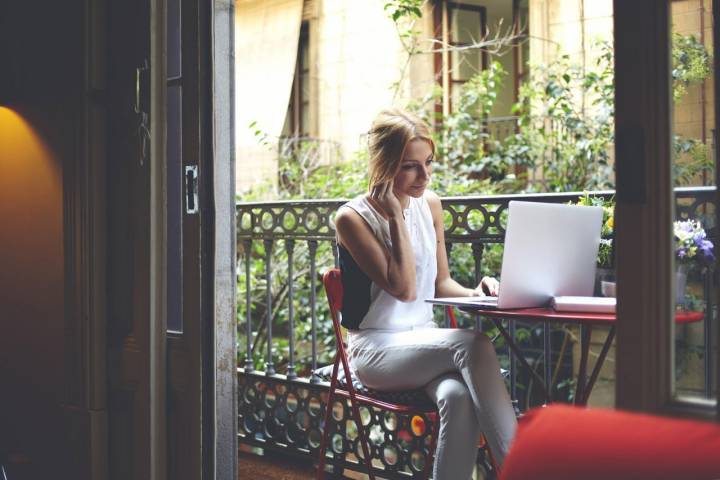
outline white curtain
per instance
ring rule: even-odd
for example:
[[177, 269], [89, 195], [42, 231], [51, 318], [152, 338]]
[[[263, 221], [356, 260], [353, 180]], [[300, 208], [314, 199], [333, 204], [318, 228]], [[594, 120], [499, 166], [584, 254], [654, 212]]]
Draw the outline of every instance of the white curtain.
[[[236, 5], [235, 48], [235, 76], [236, 136], [238, 153], [245, 149], [246, 154], [258, 147], [258, 140], [254, 133], [257, 128], [268, 136], [271, 143], [281, 134], [287, 111], [295, 69], [302, 16], [303, 0], [237, 0]], [[249, 128], [250, 122], [256, 122], [257, 127], [253, 129]]]

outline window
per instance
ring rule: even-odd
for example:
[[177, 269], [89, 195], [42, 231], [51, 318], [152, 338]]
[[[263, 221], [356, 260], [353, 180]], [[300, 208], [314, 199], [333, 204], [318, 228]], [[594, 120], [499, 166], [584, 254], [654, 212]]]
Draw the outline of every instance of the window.
[[514, 101], [518, 101], [520, 85], [528, 79], [529, 73], [530, 43], [526, 40], [529, 33], [529, 11], [528, 0], [514, 0], [513, 23], [513, 30], [516, 35], [523, 35], [523, 39], [517, 42], [513, 49], [513, 57], [514, 69], [516, 73], [514, 80]]
[[[486, 11], [485, 7], [448, 2], [447, 6], [449, 27], [448, 44], [457, 47], [464, 47], [480, 41], [486, 33]], [[450, 52], [448, 65], [450, 94], [450, 109], [457, 102], [460, 95], [462, 85], [473, 76], [483, 70], [487, 65], [487, 56], [485, 52], [479, 49], [469, 49], [467, 50], [454, 50]]]
[[440, 116], [446, 116], [456, 110], [464, 84], [474, 76], [487, 69], [492, 61], [497, 61], [507, 74], [506, 81], [498, 94], [491, 116], [502, 117], [511, 115], [511, 106], [517, 101], [519, 86], [528, 73], [529, 45], [527, 41], [519, 41], [508, 48], [500, 48], [497, 53], [490, 53], [484, 49], [469, 47], [486, 38], [494, 38], [496, 34], [501, 37], [528, 32], [529, 9], [527, 0], [515, 0], [511, 2], [496, 2], [481, 5], [479, 0], [467, 0], [463, 2], [437, 2], [433, 9], [434, 36], [440, 44], [450, 47], [446, 49], [437, 48], [434, 58], [434, 70], [436, 82], [442, 86], [443, 94], [442, 101], [437, 102], [435, 111]]
[[[713, 159], [715, 120], [714, 116], [712, 51], [713, 27], [711, 2], [674, 0], [669, 4], [671, 23], [671, 87], [673, 107], [671, 117], [672, 170], [674, 177], [674, 186], [697, 190], [715, 184], [715, 167]], [[717, 318], [714, 313], [717, 300], [713, 287], [712, 271], [707, 267], [711, 259], [706, 241], [717, 243], [717, 219], [712, 195], [704, 192], [705, 196], [692, 202], [678, 192], [676, 218], [679, 222], [674, 230], [695, 231], [697, 235], [707, 235], [707, 240], [685, 239], [684, 245], [693, 244], [686, 254], [676, 241], [672, 243], [675, 266], [675, 296], [677, 311], [695, 313], [700, 320], [674, 323], [674, 397], [680, 401], [716, 398], [717, 384], [714, 373], [717, 354], [717, 346], [712, 332], [717, 331]]]
[[[681, 201], [684, 192], [672, 191], [678, 178], [674, 137], [681, 129], [678, 115], [682, 113], [674, 96], [676, 84], [671, 65], [673, 37], [670, 23], [680, 33], [678, 14], [689, 7], [697, 9], [697, 3], [639, 1], [635, 2], [615, 2], [614, 32], [617, 48], [615, 52], [616, 158], [617, 197], [615, 225], [618, 285], [617, 406], [621, 408], [654, 412], [693, 414], [716, 419], [718, 366], [717, 346], [718, 334], [716, 308], [696, 307], [704, 313], [704, 324], [678, 325], [677, 284], [675, 267], [678, 247], [673, 238], [673, 220], [684, 215], [675, 208], [676, 195]], [[701, 366], [697, 364], [688, 370], [692, 375], [683, 375], [680, 361], [687, 345], [699, 348], [709, 361]], [[717, 203], [717, 189], [705, 186], [711, 201], [692, 209], [708, 218]], [[718, 287], [716, 282], [702, 294], [717, 298]], [[709, 28], [705, 35], [717, 47], [718, 35]], [[693, 107], [690, 119], [699, 119], [702, 109]], [[696, 176], [686, 177], [702, 182], [701, 172]], [[706, 124], [700, 130], [712, 129], [708, 117]], [[717, 102], [712, 102], [714, 116], [718, 110]], [[707, 28], [711, 25], [709, 14], [704, 21]], [[707, 95], [714, 97], [714, 88], [708, 88]], [[717, 12], [712, 12], [713, 22], [717, 21]], [[710, 164], [714, 168], [718, 158], [713, 158]], [[713, 220], [704, 227], [716, 227]], [[707, 297], [699, 303], [707, 305]], [[694, 339], [689, 330], [696, 330]], [[678, 343], [684, 337], [686, 345]], [[705, 282], [697, 277], [699, 285]]]
[[302, 23], [299, 40], [296, 66], [293, 83], [282, 135], [286, 137], [307, 137], [311, 135], [310, 118], [310, 73], [309, 30], [307, 21]]

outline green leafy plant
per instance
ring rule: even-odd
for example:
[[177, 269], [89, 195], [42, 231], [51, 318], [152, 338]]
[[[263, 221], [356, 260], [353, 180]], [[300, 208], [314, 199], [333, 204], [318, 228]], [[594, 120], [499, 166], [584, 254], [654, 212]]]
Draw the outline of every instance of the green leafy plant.
[[[438, 157], [459, 178], [490, 179], [490, 188], [498, 192], [516, 192], [527, 188], [543, 191], [594, 190], [612, 188], [614, 184], [610, 156], [614, 133], [614, 100], [612, 47], [604, 42], [595, 69], [588, 73], [565, 56], [550, 64], [532, 69], [530, 80], [521, 87], [518, 102], [511, 108], [517, 119], [514, 133], [500, 138], [491, 133], [488, 121], [507, 74], [498, 62], [494, 62], [463, 85], [453, 112], [444, 117], [436, 133]], [[436, 123], [430, 108], [441, 92], [436, 91], [420, 102], [412, 103], [411, 108], [423, 115], [430, 124]], [[541, 174], [541, 182], [528, 186], [525, 172], [534, 171]]]
[[[677, 104], [687, 93], [691, 84], [701, 82], [708, 78], [712, 71], [712, 56], [709, 50], [693, 35], [682, 35], [674, 32], [672, 42], [672, 61], [673, 99]], [[699, 139], [687, 138], [681, 135], [674, 135], [673, 140], [673, 165], [675, 184], [679, 186], [697, 184], [698, 181], [706, 182], [708, 177], [711, 178], [714, 170], [714, 162], [709, 153], [707, 145]]]
[[393, 21], [397, 22], [404, 18], [413, 19], [417, 19], [422, 17], [422, 10], [423, 0], [392, 0], [384, 4], [384, 9], [390, 16]]
[[698, 139], [686, 138], [680, 135], [673, 136], [673, 173], [676, 186], [686, 186], [696, 184], [699, 178], [706, 177], [712, 177], [715, 166], [707, 145]]
[[672, 44], [672, 68], [671, 73], [673, 81], [673, 97], [676, 102], [687, 93], [687, 89], [690, 83], [702, 81], [710, 76], [712, 69], [712, 57], [710, 53], [702, 43], [693, 35], [682, 35], [678, 33], [673, 33]]
[[521, 89], [519, 101], [513, 109], [519, 117], [519, 132], [509, 141], [512, 146], [526, 146], [525, 154], [529, 156], [524, 163], [532, 165], [542, 173], [542, 190], [553, 191], [596, 190], [612, 188], [614, 184], [610, 159], [610, 149], [614, 136], [614, 112], [613, 57], [611, 45], [607, 43], [600, 43], [602, 54], [598, 57], [594, 71], [587, 71], [571, 61], [569, 56], [562, 56], [555, 62], [534, 69], [530, 79]]
[[614, 262], [614, 252], [613, 247], [614, 243], [614, 213], [615, 203], [614, 196], [608, 199], [601, 196], [591, 197], [587, 191], [578, 199], [577, 205], [586, 206], [595, 206], [603, 208], [603, 218], [601, 230], [601, 239], [598, 253], [597, 266], [603, 268], [613, 268]]

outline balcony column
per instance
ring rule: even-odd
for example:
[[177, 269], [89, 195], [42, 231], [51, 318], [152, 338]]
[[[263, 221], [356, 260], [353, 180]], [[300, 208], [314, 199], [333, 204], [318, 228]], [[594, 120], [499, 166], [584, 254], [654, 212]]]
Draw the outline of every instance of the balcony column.
[[308, 246], [310, 258], [310, 278], [311, 282], [310, 287], [311, 319], [312, 367], [311, 365], [312, 372], [310, 382], [315, 383], [320, 382], [320, 378], [314, 373], [317, 368], [317, 323], [316, 300], [316, 257], [318, 244], [318, 240], [308, 240]]
[[254, 366], [252, 356], [252, 323], [251, 300], [250, 290], [251, 288], [251, 273], [250, 275], [252, 256], [252, 240], [247, 239], [243, 242], [243, 246], [245, 255], [245, 261], [246, 307], [246, 343], [247, 341], [246, 355], [244, 368], [246, 372], [251, 372], [254, 370]]
[[274, 375], [276, 372], [274, 368], [272, 353], [272, 322], [273, 318], [272, 311], [272, 260], [273, 240], [268, 238], [264, 240], [266, 260], [266, 320], [267, 344], [266, 375]]
[[294, 302], [293, 304], [294, 296], [293, 257], [295, 242], [293, 239], [285, 239], [285, 247], [287, 254], [288, 260], [288, 314], [289, 330], [288, 334], [289, 344], [289, 361], [287, 371], [287, 379], [293, 379], [297, 377], [295, 370], [294, 356]]

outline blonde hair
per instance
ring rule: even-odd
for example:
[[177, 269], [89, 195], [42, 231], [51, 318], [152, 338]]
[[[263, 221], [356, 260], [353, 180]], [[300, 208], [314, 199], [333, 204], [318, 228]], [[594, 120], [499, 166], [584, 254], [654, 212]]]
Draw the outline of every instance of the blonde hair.
[[381, 111], [374, 121], [368, 135], [369, 163], [369, 191], [376, 185], [389, 181], [394, 177], [399, 169], [401, 161], [408, 144], [411, 140], [418, 139], [426, 140], [435, 154], [435, 145], [431, 137], [429, 128], [420, 118], [413, 114], [399, 109], [390, 109]]

